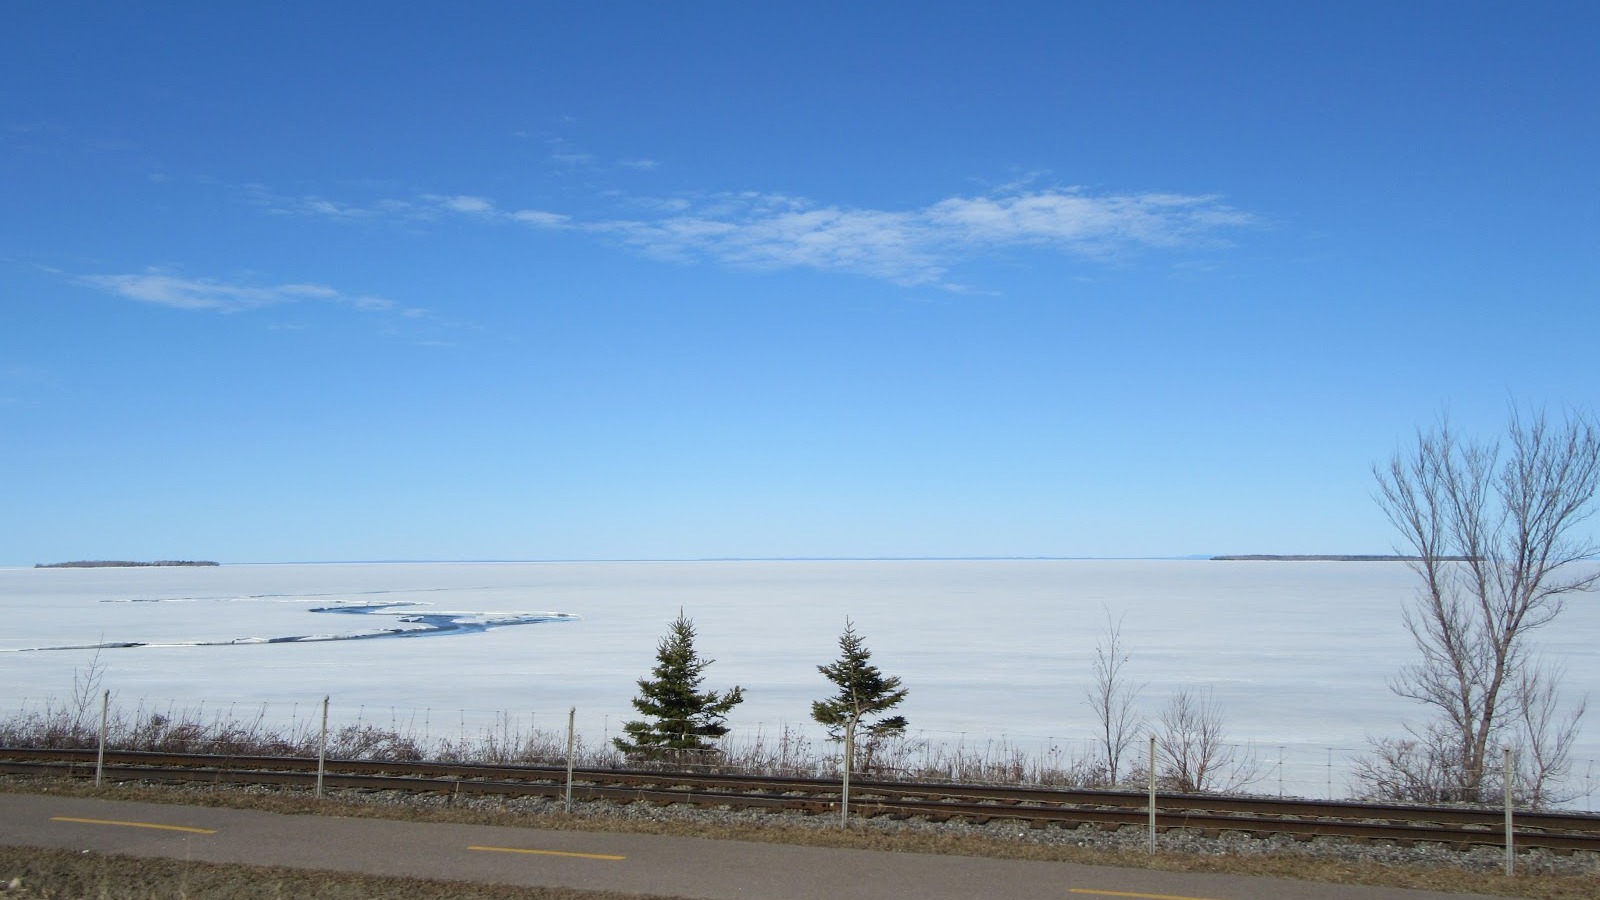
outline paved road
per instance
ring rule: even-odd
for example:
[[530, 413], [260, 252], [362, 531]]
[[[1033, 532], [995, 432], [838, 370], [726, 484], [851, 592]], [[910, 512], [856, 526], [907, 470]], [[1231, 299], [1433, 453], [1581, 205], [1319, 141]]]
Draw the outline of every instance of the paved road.
[[660, 836], [286, 815], [256, 811], [0, 793], [0, 844], [64, 848], [224, 863], [244, 863], [536, 886], [561, 886], [721, 900], [952, 900], [1015, 898], [1217, 900], [1463, 900], [1464, 895], [1206, 874], [1183, 874], [1067, 864], [835, 849]]

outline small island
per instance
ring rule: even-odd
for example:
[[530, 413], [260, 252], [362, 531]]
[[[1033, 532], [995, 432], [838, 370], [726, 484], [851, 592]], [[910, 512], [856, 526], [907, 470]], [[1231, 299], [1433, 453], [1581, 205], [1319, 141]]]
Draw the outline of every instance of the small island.
[[35, 565], [35, 568], [91, 568], [114, 567], [139, 567], [220, 566], [217, 561], [172, 560], [144, 561], [106, 560], [81, 560], [46, 564], [40, 563]]

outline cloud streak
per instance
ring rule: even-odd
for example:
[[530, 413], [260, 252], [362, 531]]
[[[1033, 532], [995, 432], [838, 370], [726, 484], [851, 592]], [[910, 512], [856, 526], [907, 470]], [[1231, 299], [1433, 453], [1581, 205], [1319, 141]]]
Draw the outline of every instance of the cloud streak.
[[230, 283], [208, 278], [188, 278], [157, 270], [149, 270], [141, 273], [84, 275], [77, 278], [79, 282], [125, 299], [182, 310], [238, 313], [266, 307], [309, 301], [337, 303], [363, 312], [394, 312], [408, 316], [421, 315], [420, 310], [402, 308], [391, 300], [375, 296], [348, 294], [320, 284], [298, 283], [263, 286]]
[[985, 196], [948, 198], [923, 208], [897, 211], [814, 205], [802, 199], [761, 195], [723, 196], [678, 214], [649, 219], [623, 219], [569, 226], [609, 235], [652, 256], [685, 261], [703, 260], [759, 269], [807, 268], [849, 272], [909, 286], [943, 285], [951, 267], [988, 252], [1015, 247], [1041, 248], [1081, 258], [1103, 259], [1140, 250], [1212, 247], [1224, 244], [1227, 232], [1255, 224], [1255, 217], [1230, 207], [1214, 196], [1166, 194], [1092, 195], [1070, 190], [1046, 190]]
[[655, 258], [685, 263], [709, 263], [761, 270], [800, 268], [851, 273], [908, 286], [952, 286], [947, 279], [951, 269], [965, 261], [1007, 248], [1027, 248], [1101, 261], [1147, 251], [1224, 247], [1231, 232], [1260, 224], [1255, 216], [1227, 205], [1219, 196], [1152, 192], [1097, 195], [1077, 188], [1041, 188], [1013, 185], [985, 195], [948, 197], [917, 209], [889, 210], [818, 204], [808, 199], [779, 194], [748, 192], [665, 198], [608, 196], [626, 211], [621, 215], [586, 217], [542, 209], [501, 208], [493, 199], [481, 196], [424, 194], [413, 200], [383, 200], [367, 206], [340, 204], [317, 197], [276, 198], [269, 204], [277, 211], [342, 220], [382, 219], [414, 221], [464, 218], [593, 235]]

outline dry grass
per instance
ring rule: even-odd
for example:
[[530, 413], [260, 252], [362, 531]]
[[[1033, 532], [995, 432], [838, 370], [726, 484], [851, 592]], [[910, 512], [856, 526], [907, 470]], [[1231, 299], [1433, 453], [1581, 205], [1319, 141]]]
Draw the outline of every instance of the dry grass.
[[[320, 733], [309, 717], [285, 724], [268, 720], [265, 707], [150, 706], [141, 701], [131, 707], [113, 704], [107, 711], [105, 749], [156, 752], [315, 758], [321, 749]], [[867, 744], [858, 760], [858, 773], [888, 780], [1012, 784], [1072, 787], [1109, 787], [1096, 766], [1056, 745], [1037, 753], [1001, 739], [948, 743], [896, 737]], [[565, 733], [519, 725], [503, 714], [494, 725], [451, 737], [419, 732], [414, 721], [360, 721], [331, 728], [325, 752], [329, 759], [490, 764], [564, 765], [568, 757]], [[581, 768], [657, 767], [679, 771], [726, 772], [793, 777], [838, 777], [841, 760], [835, 746], [817, 747], [803, 731], [786, 726], [775, 732], [760, 731], [723, 740], [717, 751], [700, 759], [628, 760], [609, 741], [592, 742], [577, 734], [572, 761]], [[76, 674], [71, 699], [0, 717], [0, 746], [51, 749], [94, 749], [99, 745], [101, 667], [96, 663]], [[1144, 774], [1133, 772], [1141, 786]]]
[[[163, 859], [80, 853], [75, 851], [0, 846], [0, 896], [9, 900], [162, 900], [173, 897], [189, 900], [282, 900], [289, 897], [316, 900], [369, 900], [376, 897], [404, 897], [419, 900], [669, 900], [622, 893], [561, 888], [535, 888], [299, 870], [280, 867], [212, 864]], [[18, 887], [6, 889], [13, 878]]]
[[383, 805], [327, 799], [319, 801], [304, 792], [288, 790], [266, 794], [251, 794], [223, 789], [204, 790], [117, 786], [97, 789], [80, 781], [0, 777], [0, 791], [101, 797], [111, 799], [255, 809], [287, 814], [306, 814], [497, 825], [575, 831], [603, 831], [656, 834], [842, 848], [1062, 862], [1167, 871], [1217, 873], [1530, 898], [1534, 900], [1593, 900], [1600, 895], [1600, 878], [1588, 876], [1520, 875], [1514, 878], [1455, 868], [1352, 863], [1295, 856], [1207, 856], [1116, 851], [1014, 841], [976, 830], [971, 835], [945, 831], [889, 830], [864, 828], [846, 830], [809, 828], [786, 824], [780, 817], [752, 825], [514, 812], [504, 809]]

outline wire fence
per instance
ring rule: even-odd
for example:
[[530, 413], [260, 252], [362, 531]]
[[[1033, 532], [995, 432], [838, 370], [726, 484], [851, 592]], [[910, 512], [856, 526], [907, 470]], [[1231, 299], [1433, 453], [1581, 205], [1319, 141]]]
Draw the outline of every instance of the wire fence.
[[[0, 719], [0, 746], [93, 748], [99, 744], [103, 717], [107, 749], [238, 755], [265, 755], [459, 763], [564, 765], [569, 759], [568, 722], [574, 722], [570, 759], [580, 767], [608, 768], [640, 765], [615, 746], [625, 720], [608, 714], [593, 715], [574, 708], [506, 710], [328, 702], [326, 738], [322, 722], [324, 697], [272, 702], [206, 699], [117, 699], [112, 692], [79, 692], [69, 699], [25, 699]], [[859, 742], [853, 772], [867, 778], [1141, 790], [1151, 774], [1146, 735], [1139, 735], [1117, 759], [1109, 760], [1104, 743], [1090, 736], [1017, 734], [998, 728], [990, 732], [913, 729], [892, 739]], [[1214, 743], [1204, 748], [1203, 778], [1181, 780], [1182, 748], [1161, 747], [1154, 768], [1164, 788], [1328, 800], [1362, 799], [1353, 768], [1371, 748], [1285, 743]], [[714, 753], [674, 755], [671, 765], [729, 773], [828, 778], [841, 775], [843, 746], [812, 722], [740, 723], [718, 741]], [[1575, 760], [1566, 785], [1566, 809], [1594, 812], [1600, 760]]]

